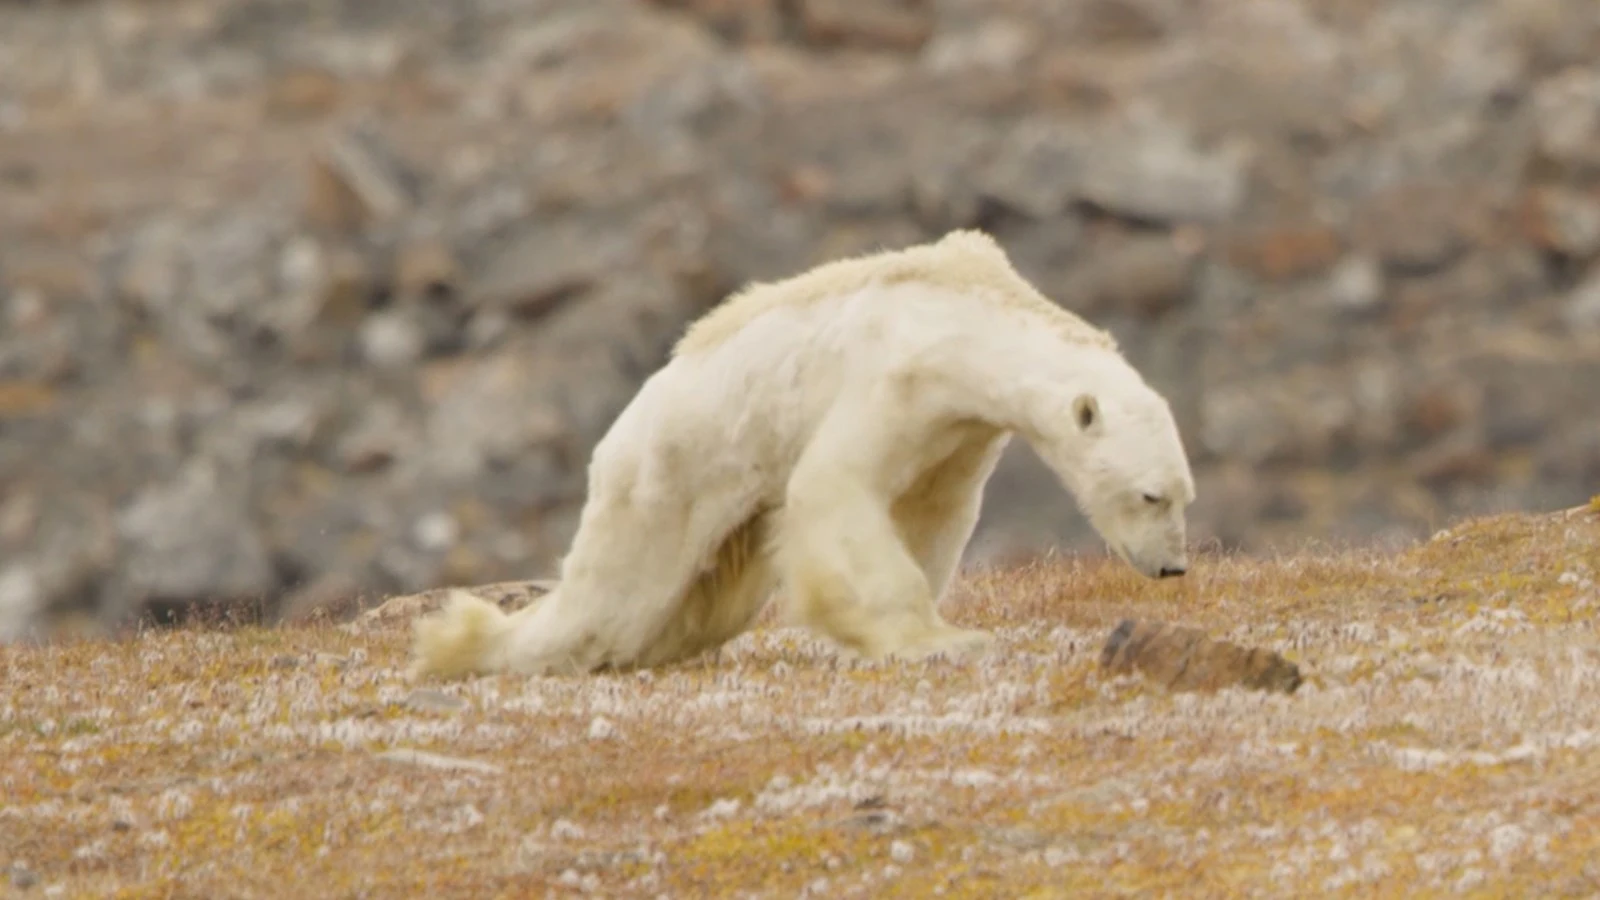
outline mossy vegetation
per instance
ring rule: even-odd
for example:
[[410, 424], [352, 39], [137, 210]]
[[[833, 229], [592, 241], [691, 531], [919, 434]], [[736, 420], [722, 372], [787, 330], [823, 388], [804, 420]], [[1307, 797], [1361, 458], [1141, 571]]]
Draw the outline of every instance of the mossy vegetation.
[[[905, 664], [849, 662], [800, 633], [768, 625], [703, 661], [662, 671], [581, 679], [494, 677], [423, 687], [402, 679], [408, 633], [402, 624], [177, 630], [0, 649], [0, 860], [66, 897], [249, 896], [385, 897], [646, 896], [1012, 897], [1183, 896], [1540, 896], [1600, 893], [1600, 497], [1571, 511], [1468, 520], [1400, 553], [1326, 549], [1265, 559], [1202, 555], [1185, 579], [1151, 583], [1106, 560], [1061, 559], [968, 576], [949, 604], [952, 619], [998, 630], [1001, 644], [989, 659]], [[1101, 642], [1126, 617], [1179, 623], [1293, 658], [1308, 678], [1297, 694], [1170, 694], [1135, 677], [1108, 678], [1096, 666]], [[397, 747], [431, 751], [438, 767], [381, 755]], [[420, 686], [463, 702], [407, 703]]]

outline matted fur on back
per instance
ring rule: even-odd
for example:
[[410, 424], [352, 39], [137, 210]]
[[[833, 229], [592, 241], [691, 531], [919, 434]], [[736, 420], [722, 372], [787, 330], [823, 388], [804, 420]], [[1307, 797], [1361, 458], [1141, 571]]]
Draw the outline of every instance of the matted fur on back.
[[709, 351], [731, 338], [755, 318], [773, 309], [813, 304], [872, 286], [919, 282], [956, 291], [990, 294], [1009, 306], [1038, 315], [1069, 341], [1117, 350], [1113, 336], [1044, 297], [1017, 273], [1003, 250], [988, 234], [973, 230], [956, 230], [935, 242], [834, 261], [784, 280], [748, 284], [692, 324], [673, 350], [674, 357]]

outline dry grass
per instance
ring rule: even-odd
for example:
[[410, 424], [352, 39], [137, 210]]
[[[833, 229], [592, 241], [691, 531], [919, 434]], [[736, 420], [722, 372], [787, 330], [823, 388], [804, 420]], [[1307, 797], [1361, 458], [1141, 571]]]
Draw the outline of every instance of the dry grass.
[[[0, 865], [21, 865], [19, 896], [190, 897], [787, 896], [1377, 896], [1381, 897], [1600, 895], [1600, 504], [1555, 515], [1474, 520], [1398, 556], [1330, 550], [1271, 560], [1203, 558], [1181, 583], [1143, 582], [1118, 564], [1063, 561], [970, 577], [952, 603], [952, 618], [999, 630], [1000, 652], [973, 663], [854, 664], [793, 631], [762, 628], [703, 664], [643, 674], [573, 679], [494, 677], [422, 689], [402, 681], [408, 632], [399, 627], [156, 632], [121, 641], [0, 648]], [[1309, 677], [1297, 694], [1176, 695], [1095, 670], [1099, 645], [1123, 616], [1177, 621], [1294, 658]], [[399, 747], [431, 751], [469, 767], [443, 768], [379, 755]]]

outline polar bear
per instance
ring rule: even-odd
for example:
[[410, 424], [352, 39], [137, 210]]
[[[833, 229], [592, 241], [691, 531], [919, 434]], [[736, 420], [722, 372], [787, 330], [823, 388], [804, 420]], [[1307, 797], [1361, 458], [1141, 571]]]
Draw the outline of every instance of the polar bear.
[[861, 656], [909, 658], [980, 650], [991, 635], [947, 623], [937, 609], [975, 527], [986, 482], [1013, 433], [1021, 435], [1047, 463], [1113, 551], [1147, 577], [1179, 576], [1186, 570], [1185, 511], [1194, 498], [1193, 479], [1169, 405], [1122, 356], [1112, 337], [1049, 301], [1016, 272], [997, 242], [980, 231], [961, 230], [927, 244], [832, 262], [786, 280], [748, 286], [694, 322], [593, 449], [586, 502], [554, 591], [515, 614], [458, 590], [438, 614], [417, 620], [411, 676], [455, 677], [474, 672], [557, 674], [658, 666], [693, 657], [742, 633], [781, 586], [793, 618]]

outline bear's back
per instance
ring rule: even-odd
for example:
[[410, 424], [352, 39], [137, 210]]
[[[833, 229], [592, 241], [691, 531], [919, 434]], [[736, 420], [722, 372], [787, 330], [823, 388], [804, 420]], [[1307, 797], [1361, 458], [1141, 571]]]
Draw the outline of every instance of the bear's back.
[[1005, 253], [991, 237], [977, 230], [952, 231], [937, 242], [828, 262], [781, 281], [749, 284], [693, 323], [672, 351], [674, 358], [713, 351], [765, 314], [784, 307], [803, 308], [869, 288], [919, 282], [969, 296], [979, 296], [1004, 307], [1040, 317], [1043, 322], [1071, 341], [1116, 349], [1113, 337], [1044, 297], [1016, 272]]

